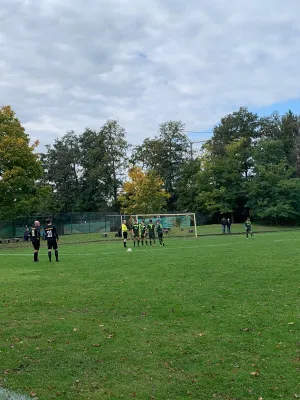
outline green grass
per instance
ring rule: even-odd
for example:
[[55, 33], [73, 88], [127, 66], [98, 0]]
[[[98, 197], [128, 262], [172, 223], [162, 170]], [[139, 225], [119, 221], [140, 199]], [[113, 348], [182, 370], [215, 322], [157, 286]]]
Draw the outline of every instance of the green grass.
[[[63, 235], [60, 236], [60, 243], [64, 244], [68, 244], [88, 242], [96, 242], [101, 241], [105, 242], [118, 241], [121, 239], [115, 237], [115, 232], [111, 232], [107, 233], [107, 237], [103, 237], [103, 233], [82, 233]], [[253, 231], [258, 233], [267, 232], [277, 232], [291, 230], [300, 230], [300, 227], [283, 226], [285, 227], [267, 225], [253, 224]], [[198, 236], [215, 235], [222, 235], [222, 229], [220, 224], [213, 224], [211, 225], [202, 225], [197, 227], [197, 232]], [[164, 234], [166, 238], [178, 237], [191, 238], [191, 239], [195, 237], [195, 233], [190, 233], [188, 228], [181, 229], [173, 227], [168, 234]], [[31, 243], [23, 242], [21, 238], [19, 243], [0, 243], [0, 249], [10, 247], [30, 247]], [[244, 224], [233, 224], [231, 227], [231, 234], [243, 234], [245, 230], [244, 228]]]
[[60, 246], [60, 263], [48, 263], [45, 246], [40, 252], [40, 263], [32, 263], [31, 248], [0, 248], [1, 273], [0, 278], [1, 317], [0, 332], [0, 386], [24, 394], [36, 393], [38, 399], [132, 399], [223, 399], [292, 399], [300, 395], [299, 375], [300, 345], [299, 324], [300, 302], [299, 289], [300, 231], [256, 235], [254, 240], [246, 240], [244, 236], [224, 236], [166, 240], [166, 247], [132, 249], [132, 253], [125, 252], [121, 242]]

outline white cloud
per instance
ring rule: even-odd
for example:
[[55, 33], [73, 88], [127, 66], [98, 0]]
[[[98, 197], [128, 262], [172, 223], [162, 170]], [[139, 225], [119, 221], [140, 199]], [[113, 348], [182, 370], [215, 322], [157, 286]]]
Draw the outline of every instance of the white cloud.
[[42, 144], [52, 143], [55, 137], [63, 135], [66, 131], [73, 130], [79, 133], [86, 127], [99, 128], [107, 118], [117, 118], [127, 131], [129, 140], [134, 143], [141, 142], [146, 136], [154, 136], [157, 132], [158, 124], [169, 119], [182, 119], [186, 124], [187, 129], [196, 131], [209, 130], [224, 114], [244, 105], [255, 107], [266, 106], [300, 97], [299, 63], [300, 59], [300, 26], [297, 19], [300, 14], [300, 4], [298, 0], [288, 0], [283, 3], [278, 0], [233, 0], [229, 2], [222, 0], [191, 0], [187, 3], [180, 0], [151, 0], [144, 2], [137, 0], [44, 0], [38, 3], [34, 0], [1, 0], [0, 23], [0, 104], [11, 104], [33, 139], [39, 138]]

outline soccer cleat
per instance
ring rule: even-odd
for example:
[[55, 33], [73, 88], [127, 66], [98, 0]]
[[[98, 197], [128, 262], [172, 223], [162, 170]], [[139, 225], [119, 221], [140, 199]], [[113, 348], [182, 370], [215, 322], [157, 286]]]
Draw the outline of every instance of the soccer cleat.
[[56, 262], [60, 262], [61, 261], [57, 259]]
[[165, 243], [163, 243], [163, 246], [165, 246]]

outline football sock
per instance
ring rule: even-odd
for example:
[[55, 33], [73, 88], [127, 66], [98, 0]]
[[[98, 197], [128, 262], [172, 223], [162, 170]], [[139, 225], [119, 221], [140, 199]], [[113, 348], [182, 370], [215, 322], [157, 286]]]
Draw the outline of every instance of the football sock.
[[51, 261], [51, 251], [48, 251], [48, 256], [50, 263]]
[[58, 250], [55, 250], [55, 255], [57, 261], [58, 259]]

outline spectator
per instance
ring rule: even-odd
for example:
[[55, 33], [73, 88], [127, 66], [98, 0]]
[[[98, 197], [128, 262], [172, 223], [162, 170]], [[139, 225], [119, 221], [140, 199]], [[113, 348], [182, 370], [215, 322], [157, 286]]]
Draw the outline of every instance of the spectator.
[[227, 221], [225, 217], [223, 217], [221, 221], [222, 229], [222, 233], [225, 234], [226, 232]]
[[229, 217], [227, 220], [227, 233], [230, 234], [231, 232], [231, 221]]
[[27, 227], [24, 233], [24, 241], [27, 242], [29, 241], [30, 236], [30, 232], [28, 227]]

